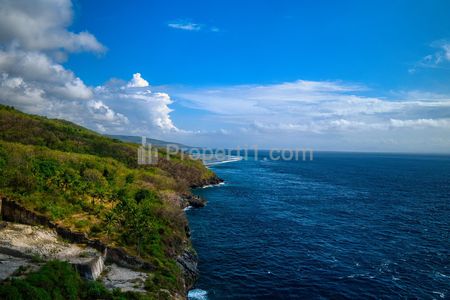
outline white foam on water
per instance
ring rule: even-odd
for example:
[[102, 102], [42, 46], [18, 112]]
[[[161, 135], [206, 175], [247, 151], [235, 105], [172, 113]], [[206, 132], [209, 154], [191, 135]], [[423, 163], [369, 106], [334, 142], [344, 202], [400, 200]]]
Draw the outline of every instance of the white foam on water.
[[193, 206], [189, 206], [185, 208], [182, 210], [186, 211], [190, 210], [192, 207]]
[[439, 272], [436, 272], [436, 275], [446, 278], [450, 278], [450, 276], [448, 275], [443, 274]]
[[221, 164], [227, 163], [234, 162], [238, 161], [243, 160], [243, 157], [239, 156], [230, 156], [229, 159], [223, 160], [214, 161], [206, 162], [205, 160], [204, 164], [207, 166], [211, 166]]
[[436, 291], [432, 291], [433, 294], [435, 294], [439, 295], [440, 298], [445, 298], [445, 293]]
[[208, 294], [207, 291], [200, 289], [193, 289], [188, 292], [188, 299], [191, 300], [206, 300], [208, 299], [207, 294]]
[[217, 187], [225, 184], [225, 182], [221, 182], [217, 184], [212, 184], [203, 186], [202, 188], [204, 188]]

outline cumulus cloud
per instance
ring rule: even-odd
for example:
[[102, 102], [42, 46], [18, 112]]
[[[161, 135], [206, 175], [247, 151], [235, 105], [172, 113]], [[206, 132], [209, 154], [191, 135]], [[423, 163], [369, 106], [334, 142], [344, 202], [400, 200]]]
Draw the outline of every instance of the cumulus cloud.
[[[101, 121], [107, 121], [108, 123], [117, 124], [127, 124], [128, 122], [128, 118], [121, 114], [115, 112], [101, 101], [96, 100], [93, 100], [89, 101], [87, 106], [90, 111], [95, 119]], [[104, 128], [103, 124], [101, 128]], [[98, 124], [96, 125], [100, 125], [102, 124]]]
[[94, 88], [88, 86], [78, 77], [60, 63], [68, 53], [80, 51], [102, 52], [106, 49], [94, 36], [87, 32], [75, 33], [67, 29], [72, 20], [72, 4], [70, 0], [37, 0], [33, 1], [17, 0], [0, 0], [0, 102], [14, 106], [27, 112], [70, 120], [82, 125], [105, 132], [113, 132], [146, 134], [150, 131], [178, 131], [170, 118], [170, 105], [172, 101], [167, 94], [150, 92], [149, 84], [139, 73], [135, 73], [129, 82], [112, 81], [104, 86]]
[[130, 81], [126, 83], [114, 80], [102, 86], [96, 87], [94, 91], [95, 97], [114, 109], [122, 112], [127, 115], [131, 125], [122, 130], [135, 134], [143, 134], [150, 131], [154, 134], [158, 131], [178, 131], [178, 129], [173, 123], [170, 117], [171, 110], [168, 106], [173, 102], [167, 93], [153, 92], [148, 88], [149, 84], [139, 73], [135, 73]]
[[134, 75], [133, 73], [133, 77], [131, 80], [127, 85], [127, 87], [148, 87], [149, 85], [148, 81], [142, 78], [140, 73], [135, 73]]
[[41, 52], [16, 50], [0, 50], [0, 99], [4, 103], [20, 107], [28, 111], [35, 113], [43, 113], [51, 107], [53, 102], [66, 101], [83, 101], [89, 99], [93, 96], [91, 89], [84, 84], [82, 80], [74, 75], [74, 73], [53, 61], [45, 54]]
[[101, 52], [105, 51], [105, 47], [91, 34], [87, 32], [74, 33], [66, 30], [70, 24], [73, 17], [71, 0], [36, 0], [32, 1], [22, 0], [0, 0], [0, 43], [5, 44], [13, 44], [23, 49], [30, 50], [48, 50], [63, 49], [70, 52], [79, 51], [90, 51]]
[[103, 51], [104, 47], [91, 35], [87, 33], [73, 33], [66, 29], [70, 24], [72, 19], [71, 2], [67, 0], [29, 1], [16, 0], [12, 1], [0, 0], [0, 99], [4, 103], [16, 106], [29, 112], [45, 114], [63, 115], [64, 105], [76, 101], [86, 101], [93, 97], [92, 90], [87, 86], [74, 73], [55, 61], [53, 54], [62, 51]]

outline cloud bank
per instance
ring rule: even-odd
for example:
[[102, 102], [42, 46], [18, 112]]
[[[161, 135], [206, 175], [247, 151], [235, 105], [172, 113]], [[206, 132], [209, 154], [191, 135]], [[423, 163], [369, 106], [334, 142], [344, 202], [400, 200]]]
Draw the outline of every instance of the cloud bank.
[[254, 128], [262, 130], [276, 130], [307, 131], [320, 133], [332, 130], [343, 130], [388, 129], [399, 124], [390, 120], [402, 120], [404, 116], [415, 117], [419, 120], [432, 120], [436, 122], [418, 122], [414, 125], [437, 127], [438, 126], [447, 127], [448, 123], [441, 121], [450, 117], [450, 97], [441, 96], [430, 99], [419, 98], [411, 100], [412, 94], [400, 94], [408, 98], [388, 99], [361, 95], [369, 90], [365, 86], [331, 81], [311, 81], [299, 80], [299, 81], [268, 85], [245, 85], [204, 89], [173, 91], [174, 95], [184, 100], [184, 105], [191, 108], [205, 110], [218, 116], [230, 124], [253, 124]]
[[[179, 88], [170, 90], [171, 94], [189, 109], [205, 111], [209, 114], [205, 119], [220, 123], [228, 130], [228, 140], [266, 145], [278, 145], [290, 147], [307, 144], [321, 148], [346, 150], [355, 149], [368, 151], [383, 149], [413, 151], [419, 147], [424, 151], [443, 151], [450, 146], [450, 96], [415, 91], [392, 93], [384, 97], [369, 96], [373, 91], [362, 85], [338, 81], [312, 81], [298, 80], [298, 81], [264, 85], [243, 85], [208, 88]], [[417, 145], [418, 141], [427, 141], [429, 147]]]

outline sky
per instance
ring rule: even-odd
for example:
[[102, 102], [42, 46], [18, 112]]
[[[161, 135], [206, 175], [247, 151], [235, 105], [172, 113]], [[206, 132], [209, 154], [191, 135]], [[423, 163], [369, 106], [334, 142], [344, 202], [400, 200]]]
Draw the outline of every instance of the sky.
[[34, 0], [0, 0], [0, 102], [31, 113], [66, 119], [100, 132], [109, 134], [140, 135], [179, 142], [190, 145], [212, 147], [306, 148], [321, 150], [388, 152], [450, 152], [450, 1], [438, 1], [194, 1]]

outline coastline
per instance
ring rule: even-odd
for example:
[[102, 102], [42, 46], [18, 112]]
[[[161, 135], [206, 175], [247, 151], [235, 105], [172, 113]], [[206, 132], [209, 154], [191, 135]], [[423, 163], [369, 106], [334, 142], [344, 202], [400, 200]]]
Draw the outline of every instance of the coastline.
[[[192, 245], [189, 222], [186, 228], [187, 238], [189, 241], [182, 253], [176, 259], [177, 262], [183, 273], [185, 290], [185, 299], [188, 299], [188, 294], [190, 290], [192, 290], [199, 277], [198, 263], [199, 263], [198, 255]], [[213, 177], [191, 186], [191, 193], [182, 195], [180, 201], [182, 210], [185, 212], [189, 209], [203, 208], [207, 204], [207, 200], [193, 194], [192, 190], [201, 188], [205, 188], [224, 184], [224, 180], [215, 175]]]
[[[185, 214], [187, 210], [193, 209], [200, 208], [204, 207], [207, 203], [207, 199], [205, 199], [192, 193], [193, 190], [198, 189], [203, 189], [223, 186], [225, 183], [224, 179], [220, 178], [215, 172], [214, 175], [210, 180], [205, 181], [200, 185], [192, 185], [190, 195], [186, 198], [184, 198], [185, 203], [188, 205], [182, 208]], [[186, 299], [190, 299], [189, 294], [190, 292], [194, 293], [191, 295], [192, 299], [207, 299], [207, 291], [195, 288], [194, 287], [199, 277], [199, 273], [198, 266], [199, 261], [198, 256], [194, 248], [191, 249], [195, 252], [193, 256], [189, 257], [194, 264], [187, 264], [187, 266], [182, 265], [183, 268], [186, 267], [190, 269], [184, 274], [193, 275], [194, 280], [190, 281], [193, 283], [186, 290]], [[240, 161], [243, 159], [240, 157], [234, 157], [231, 159], [225, 160], [212, 163], [208, 163], [204, 162], [205, 168], [206, 166], [209, 170], [211, 166]], [[189, 239], [191, 242], [190, 233], [190, 229], [188, 226], [187, 231], [189, 234]], [[195, 263], [195, 272], [192, 272], [193, 269], [188, 267], [193, 267]]]

